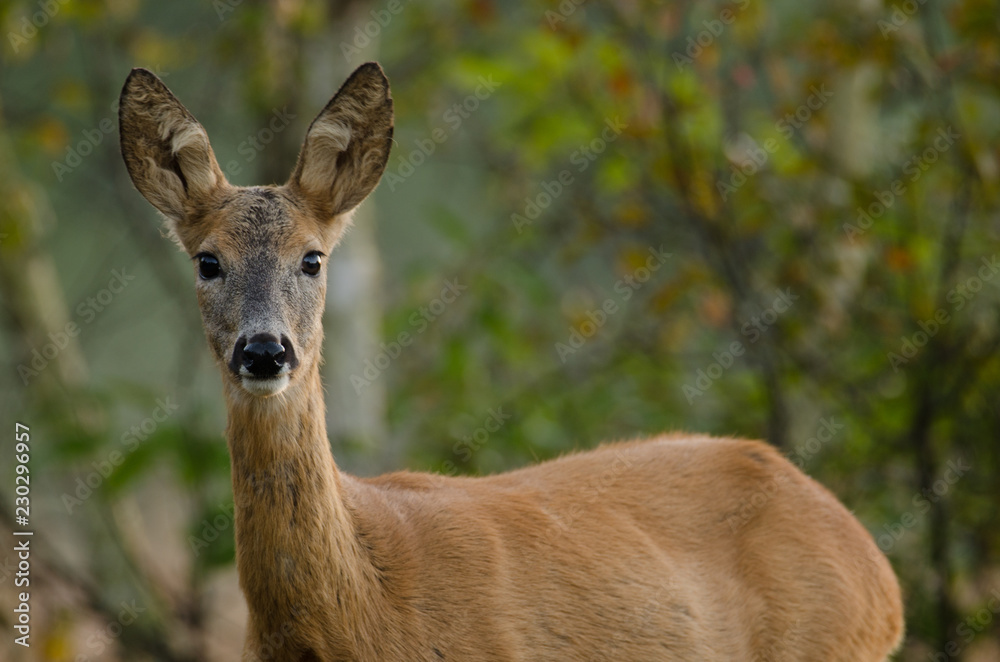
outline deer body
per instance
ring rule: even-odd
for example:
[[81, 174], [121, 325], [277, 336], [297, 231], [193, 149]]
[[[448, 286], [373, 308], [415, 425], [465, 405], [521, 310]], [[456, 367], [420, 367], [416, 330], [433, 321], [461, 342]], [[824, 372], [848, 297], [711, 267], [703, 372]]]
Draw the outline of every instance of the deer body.
[[903, 635], [899, 587], [890, 566], [865, 530], [834, 497], [764, 443], [679, 435], [608, 446], [501, 475], [481, 478], [456, 478], [403, 472], [372, 479], [356, 479], [337, 470], [326, 437], [323, 394], [318, 371], [325, 286], [321, 264], [347, 227], [351, 210], [373, 189], [386, 163], [393, 128], [387, 81], [376, 64], [357, 70], [310, 127], [291, 181], [284, 186], [237, 188], [224, 181], [203, 129], [153, 74], [135, 69], [123, 88], [121, 108], [122, 151], [134, 183], [167, 218], [169, 231], [197, 263], [199, 303], [210, 346], [221, 367], [228, 412], [227, 439], [232, 462], [238, 573], [251, 612], [244, 660], [318, 660], [371, 662], [469, 661], [714, 660], [886, 660]]

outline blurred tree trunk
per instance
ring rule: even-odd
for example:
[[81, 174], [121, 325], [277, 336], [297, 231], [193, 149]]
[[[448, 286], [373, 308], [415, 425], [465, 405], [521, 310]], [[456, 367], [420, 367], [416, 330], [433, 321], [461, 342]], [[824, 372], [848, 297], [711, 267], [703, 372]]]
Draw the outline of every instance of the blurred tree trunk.
[[[329, 263], [330, 268], [327, 295], [326, 333], [324, 378], [329, 395], [327, 399], [327, 430], [335, 448], [359, 449], [363, 457], [346, 460], [358, 470], [377, 472], [397, 467], [400, 460], [399, 448], [388, 448], [389, 436], [386, 432], [386, 375], [382, 374], [365, 388], [356, 389], [351, 380], [351, 375], [360, 375], [366, 358], [373, 359], [378, 352], [382, 333], [383, 302], [381, 296], [382, 269], [376, 239], [376, 205], [369, 198], [354, 215], [354, 226]], [[341, 42], [350, 42], [354, 28], [369, 9], [369, 3], [349, 4], [340, 16], [334, 16], [326, 35], [312, 41], [306, 55], [309, 64], [306, 89], [310, 95], [308, 106], [319, 111], [355, 66], [377, 57], [377, 39], [372, 39], [362, 54], [348, 62], [341, 49]]]
[[[362, 375], [364, 360], [376, 358], [382, 333], [381, 266], [376, 242], [375, 203], [369, 198], [354, 215], [353, 227], [328, 262], [328, 284], [326, 308], [323, 379], [327, 392], [327, 430], [338, 462], [351, 471], [376, 472], [399, 466], [400, 448], [387, 448], [385, 373], [360, 390], [352, 386], [351, 375]], [[304, 130], [357, 65], [377, 58], [377, 38], [372, 38], [361, 52], [348, 59], [341, 44], [352, 43], [355, 26], [362, 24], [370, 8], [370, 3], [332, 2], [327, 5], [328, 17], [323, 30], [308, 35], [281, 25], [282, 10], [275, 5], [273, 26], [266, 30], [265, 42], [274, 80], [266, 81], [271, 102], [260, 107], [262, 126], [266, 125], [275, 104], [297, 108], [296, 123]], [[281, 182], [286, 180], [304, 136], [299, 129], [281, 133], [263, 163], [263, 181]]]

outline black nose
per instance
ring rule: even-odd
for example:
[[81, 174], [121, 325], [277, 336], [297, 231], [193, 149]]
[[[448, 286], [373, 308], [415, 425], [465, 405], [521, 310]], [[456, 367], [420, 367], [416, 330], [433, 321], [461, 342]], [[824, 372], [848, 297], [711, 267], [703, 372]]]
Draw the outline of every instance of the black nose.
[[241, 364], [255, 377], [265, 378], [272, 377], [278, 374], [285, 362], [285, 347], [273, 336], [269, 334], [259, 334], [252, 337], [249, 343], [242, 348], [242, 357]]

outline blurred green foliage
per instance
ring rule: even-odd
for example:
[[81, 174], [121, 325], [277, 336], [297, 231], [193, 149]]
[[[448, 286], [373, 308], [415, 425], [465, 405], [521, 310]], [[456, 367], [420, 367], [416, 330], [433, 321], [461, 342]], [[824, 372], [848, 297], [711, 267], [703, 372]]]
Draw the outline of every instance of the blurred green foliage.
[[[1000, 630], [992, 623], [969, 638], [960, 626], [999, 589], [1000, 341], [1000, 214], [1000, 9], [995, 1], [775, 2], [447, 2], [341, 4], [310, 1], [114, 2], [63, 2], [33, 37], [4, 43], [0, 138], [9, 143], [0, 224], [7, 347], [2, 389], [12, 416], [39, 422], [34, 471], [46, 473], [55, 522], [67, 492], [169, 393], [182, 405], [109, 475], [74, 526], [98, 602], [139, 591], [160, 609], [149, 631], [127, 630], [120, 642], [126, 649], [182, 659], [174, 629], [203, 627], [199, 590], [214, 570], [232, 563], [231, 531], [192, 561], [189, 598], [164, 597], [140, 564], [124, 576], [117, 569], [128, 550], [108, 551], [115, 503], [164, 471], [189, 499], [182, 536], [197, 536], [228, 504], [228, 471], [217, 377], [205, 350], [185, 259], [157, 235], [152, 211], [132, 189], [117, 152], [117, 134], [101, 130], [130, 66], [154, 68], [207, 128], [222, 164], [236, 184], [284, 181], [308, 122], [348, 72], [367, 57], [378, 57], [391, 79], [397, 112], [396, 149], [373, 201], [385, 296], [379, 340], [389, 346], [405, 332], [414, 338], [373, 381], [386, 392], [388, 438], [367, 440], [405, 448], [407, 467], [450, 473], [489, 473], [611, 440], [676, 429], [769, 439], [839, 496], [872, 532], [894, 563], [907, 595], [908, 641], [901, 659], [924, 659], [958, 641], [957, 660], [1000, 654]], [[80, 322], [79, 355], [87, 371], [47, 370], [26, 386], [18, 371], [45, 342], [58, 312], [36, 310], [17, 285], [32, 266], [48, 260], [66, 300], [62, 317]], [[74, 312], [123, 263], [138, 276], [90, 325]], [[14, 1], [0, 8], [3, 32], [18, 35], [40, 4]], [[284, 107], [295, 118], [260, 151], [246, 142]], [[338, 463], [364, 465], [353, 439], [332, 438]], [[950, 461], [972, 466], [955, 483], [945, 482]], [[463, 287], [453, 303], [438, 305], [448, 281]], [[343, 371], [362, 375], [369, 355]]]

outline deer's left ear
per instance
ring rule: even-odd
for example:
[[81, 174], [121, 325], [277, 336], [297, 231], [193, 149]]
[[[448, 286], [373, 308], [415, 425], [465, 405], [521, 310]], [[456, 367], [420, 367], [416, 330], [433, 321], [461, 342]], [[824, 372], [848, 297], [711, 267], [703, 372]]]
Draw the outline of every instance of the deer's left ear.
[[348, 79], [310, 126], [288, 185], [310, 203], [327, 220], [353, 210], [374, 190], [385, 168], [390, 153], [393, 131], [393, 106], [387, 78], [378, 64], [370, 62], [359, 67]]

